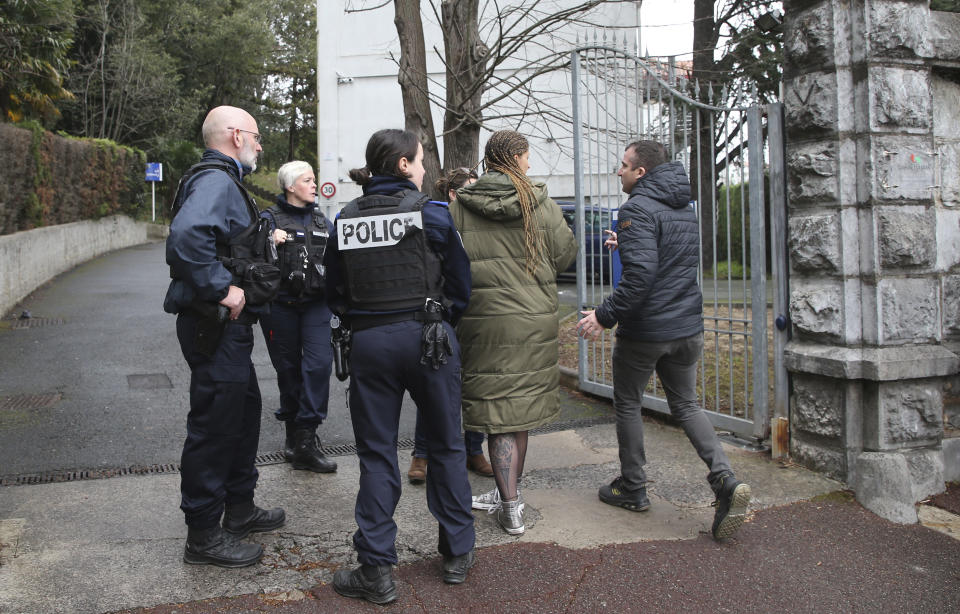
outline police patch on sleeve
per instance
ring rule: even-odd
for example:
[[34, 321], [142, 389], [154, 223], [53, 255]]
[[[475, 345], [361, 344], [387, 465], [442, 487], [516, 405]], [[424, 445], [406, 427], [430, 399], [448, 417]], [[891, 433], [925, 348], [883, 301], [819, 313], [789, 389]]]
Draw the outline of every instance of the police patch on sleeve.
[[417, 211], [394, 214], [338, 219], [338, 246], [340, 250], [360, 249], [397, 245], [408, 233], [423, 229], [422, 213]]

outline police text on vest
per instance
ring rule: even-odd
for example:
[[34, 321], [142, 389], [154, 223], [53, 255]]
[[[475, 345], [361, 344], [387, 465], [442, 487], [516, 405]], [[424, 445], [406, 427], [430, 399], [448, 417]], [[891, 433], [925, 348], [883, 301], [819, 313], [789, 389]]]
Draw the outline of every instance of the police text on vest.
[[414, 211], [395, 214], [370, 216], [345, 219], [341, 218], [337, 220], [338, 230], [338, 245], [340, 250], [358, 249], [391, 246], [396, 244], [405, 237], [407, 233], [422, 229], [423, 225], [421, 211]]

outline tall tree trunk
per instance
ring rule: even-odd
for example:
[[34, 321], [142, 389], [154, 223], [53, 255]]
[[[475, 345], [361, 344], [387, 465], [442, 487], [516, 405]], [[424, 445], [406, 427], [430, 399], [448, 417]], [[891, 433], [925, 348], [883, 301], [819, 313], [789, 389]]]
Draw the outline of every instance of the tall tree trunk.
[[473, 167], [477, 164], [479, 153], [479, 141], [481, 114], [480, 108], [482, 89], [480, 79], [487, 56], [487, 48], [479, 38], [479, 0], [446, 0], [441, 4], [442, 18], [441, 26], [444, 34], [446, 65], [446, 110], [444, 118], [444, 168]]
[[[714, 268], [714, 228], [716, 193], [716, 183], [714, 175], [715, 161], [713, 153], [715, 137], [711, 124], [712, 113], [708, 111], [698, 110], [699, 124], [698, 135], [699, 149], [691, 158], [691, 184], [693, 198], [697, 199], [702, 232], [702, 263], [704, 270]], [[717, 42], [716, 27], [714, 19], [714, 0], [694, 0], [693, 42], [693, 78], [699, 81], [701, 97], [701, 101], [707, 101], [709, 97], [707, 93], [714, 77], [715, 60], [714, 55]]]
[[291, 161], [295, 159], [295, 155], [297, 131], [296, 118], [297, 120], [297, 111], [296, 102], [298, 98], [297, 88], [299, 80], [297, 77], [293, 77], [291, 87], [291, 102], [288, 135], [288, 150], [286, 160]]
[[395, 25], [399, 38], [401, 50], [398, 78], [401, 87], [405, 121], [405, 128], [417, 134], [424, 148], [424, 166], [426, 171], [422, 191], [429, 194], [434, 191], [434, 183], [441, 175], [440, 161], [428, 94], [428, 84], [426, 68], [425, 47], [419, 0], [395, 0]]

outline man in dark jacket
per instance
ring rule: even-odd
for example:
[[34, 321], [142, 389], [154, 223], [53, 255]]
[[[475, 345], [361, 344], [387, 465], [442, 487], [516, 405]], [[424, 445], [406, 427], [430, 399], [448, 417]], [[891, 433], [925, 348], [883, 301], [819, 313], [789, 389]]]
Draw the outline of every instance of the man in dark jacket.
[[282, 509], [263, 510], [253, 502], [258, 473], [255, 467], [262, 403], [251, 355], [253, 344], [252, 325], [265, 307], [257, 304], [243, 280], [225, 266], [225, 256], [259, 245], [258, 233], [251, 232], [260, 216], [239, 181], [255, 168], [261, 140], [254, 117], [239, 108], [222, 106], [209, 111], [202, 128], [206, 150], [200, 163], [189, 170], [178, 191], [165, 253], [172, 279], [163, 305], [166, 312], [177, 314], [177, 336], [191, 372], [190, 409], [181, 463], [181, 506], [189, 529], [183, 559], [190, 564], [211, 564], [223, 567], [242, 567], [256, 563], [264, 553], [261, 545], [240, 541], [251, 532], [271, 530], [283, 525], [286, 517]]
[[712, 533], [717, 540], [732, 535], [743, 523], [750, 497], [750, 487], [736, 479], [710, 421], [697, 401], [696, 384], [698, 361], [703, 345], [702, 295], [697, 280], [699, 241], [697, 218], [690, 202], [690, 183], [680, 162], [669, 161], [665, 148], [655, 141], [638, 141], [627, 145], [618, 174], [629, 199], [619, 210], [617, 231], [607, 245], [619, 249], [624, 272], [619, 285], [597, 310], [584, 311], [578, 326], [579, 333], [590, 340], [599, 338], [602, 330], [618, 324], [613, 359], [614, 404], [622, 475], [599, 489], [599, 498], [606, 503], [634, 511], [646, 511], [650, 505], [646, 492], [645, 458], [641, 412], [644, 390], [654, 371], [661, 379], [670, 410], [710, 471], [707, 478], [717, 498]]

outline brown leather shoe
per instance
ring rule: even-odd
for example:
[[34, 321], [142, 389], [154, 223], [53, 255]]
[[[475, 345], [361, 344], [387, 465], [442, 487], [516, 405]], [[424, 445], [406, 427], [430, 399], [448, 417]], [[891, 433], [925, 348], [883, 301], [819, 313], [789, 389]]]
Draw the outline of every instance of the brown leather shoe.
[[493, 477], [494, 473], [491, 465], [482, 453], [479, 454], [467, 456], [467, 468], [479, 475], [486, 477]]
[[427, 467], [427, 461], [425, 458], [413, 457], [408, 472], [408, 479], [411, 484], [421, 484], [425, 482]]

